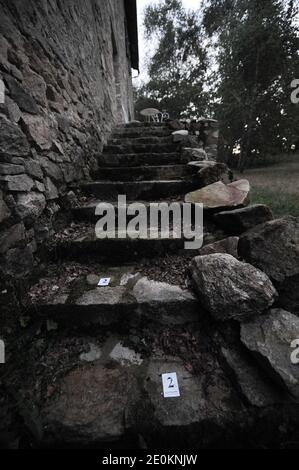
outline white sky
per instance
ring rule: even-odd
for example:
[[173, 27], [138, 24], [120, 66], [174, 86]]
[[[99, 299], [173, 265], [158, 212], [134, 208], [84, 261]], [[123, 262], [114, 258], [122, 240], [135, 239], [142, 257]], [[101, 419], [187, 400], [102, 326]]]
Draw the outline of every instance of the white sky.
[[[139, 78], [134, 80], [134, 84], [138, 84], [147, 77], [145, 66], [145, 62], [146, 50], [148, 47], [144, 39], [142, 24], [143, 24], [144, 12], [145, 7], [151, 4], [159, 3], [159, 0], [137, 0], [138, 15], [139, 31], [139, 44], [140, 66], [140, 74]], [[185, 7], [189, 9], [198, 9], [202, 0], [182, 0]], [[134, 78], [136, 75], [136, 71], [134, 71], [133, 76]]]

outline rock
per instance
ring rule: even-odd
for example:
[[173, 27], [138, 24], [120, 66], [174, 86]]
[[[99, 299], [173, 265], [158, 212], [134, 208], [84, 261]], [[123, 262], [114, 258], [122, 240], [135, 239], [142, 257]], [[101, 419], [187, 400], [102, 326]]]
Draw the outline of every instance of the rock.
[[42, 180], [43, 178], [43, 172], [42, 172], [40, 164], [35, 160], [31, 159], [27, 159], [25, 163], [25, 167], [26, 173], [33, 177], [34, 178]]
[[194, 297], [190, 291], [181, 289], [180, 287], [161, 282], [152, 281], [145, 277], [143, 277], [137, 281], [133, 289], [132, 293], [135, 298], [139, 303], [150, 302], [164, 302], [168, 301], [173, 302], [179, 302], [187, 300], [194, 301]]
[[58, 164], [54, 163], [44, 156], [39, 158], [39, 162], [45, 173], [48, 176], [52, 179], [57, 182], [61, 182], [63, 179], [63, 175], [61, 170]]
[[184, 141], [188, 136], [188, 134], [189, 134], [187, 130], [177, 130], [179, 131], [174, 131], [172, 134], [173, 138], [173, 142], [176, 143]]
[[18, 192], [28, 192], [33, 188], [34, 184], [33, 180], [27, 175], [26, 174], [22, 174], [20, 175], [11, 175], [2, 177], [2, 180], [6, 182], [7, 184], [7, 188], [9, 191]]
[[234, 378], [243, 395], [252, 406], [259, 407], [265, 407], [280, 403], [283, 401], [281, 394], [274, 388], [271, 381], [267, 381], [263, 374], [256, 365], [248, 360], [247, 356], [234, 348], [227, 349], [225, 348], [221, 348], [222, 355], [227, 365], [231, 370]]
[[34, 262], [33, 256], [32, 254], [32, 250], [30, 246], [26, 246], [25, 248], [14, 248], [7, 251], [5, 258], [5, 266], [4, 270], [6, 274], [14, 277], [15, 278], [20, 279], [29, 274], [32, 273]]
[[2, 163], [4, 164], [0, 164], [0, 175], [17, 175], [23, 173], [24, 173], [24, 166], [11, 164], [7, 163]]
[[170, 120], [168, 124], [171, 129], [177, 130], [181, 130], [185, 129], [185, 125], [178, 120]]
[[25, 90], [19, 82], [10, 76], [6, 74], [5, 80], [10, 92], [11, 97], [17, 104], [22, 111], [32, 114], [39, 114], [39, 109], [34, 99]]
[[203, 161], [207, 161], [208, 159], [207, 153], [206, 153], [204, 149], [198, 148], [188, 148], [184, 147], [186, 148], [182, 148], [181, 154], [183, 163], [184, 162]]
[[225, 184], [220, 181], [188, 194], [185, 197], [185, 202], [190, 203], [199, 203], [203, 204], [204, 209], [218, 211], [228, 208], [242, 206], [246, 205], [248, 203], [248, 199], [250, 188], [248, 180], [242, 180], [229, 184]]
[[80, 356], [80, 360], [86, 362], [94, 362], [100, 359], [102, 355], [102, 352], [100, 348], [96, 345], [92, 343], [89, 344], [90, 348], [90, 351], [87, 353], [82, 353]]
[[46, 107], [47, 103], [46, 92], [47, 86], [44, 79], [39, 75], [37, 73], [33, 72], [28, 68], [24, 74], [24, 78], [23, 82], [27, 92], [31, 94], [38, 104], [43, 105], [41, 106]]
[[0, 233], [0, 252], [1, 254], [5, 254], [8, 250], [16, 245], [16, 244], [25, 239], [25, 228], [23, 224], [24, 223], [20, 223], [15, 225], [4, 231]]
[[4, 104], [6, 100], [5, 99], [5, 85], [2, 79], [0, 77], [0, 105]]
[[10, 120], [16, 123], [18, 123], [20, 120], [22, 114], [20, 109], [18, 105], [11, 99], [8, 97], [6, 97], [5, 103], [6, 101], [7, 114]]
[[286, 311], [278, 309], [274, 309], [266, 316], [258, 317], [249, 323], [241, 325], [241, 339], [243, 343], [256, 357], [272, 379], [276, 380], [279, 384], [284, 386], [297, 401], [299, 400], [299, 369], [298, 365], [292, 364], [291, 357], [293, 350], [290, 343], [299, 338], [299, 318], [296, 316]]
[[214, 254], [212, 255], [200, 256], [193, 259], [191, 265], [191, 274], [194, 285], [200, 301], [204, 308], [217, 320], [223, 321], [232, 319], [240, 321], [243, 321], [253, 316], [263, 314], [274, 302], [277, 296], [277, 292], [266, 274], [250, 265], [239, 261], [229, 254]]
[[237, 259], [238, 259], [238, 246], [239, 238], [237, 237], [230, 237], [207, 245], [200, 249], [200, 254], [201, 256], [219, 253], [228, 254], [229, 254], [233, 256]]
[[59, 196], [58, 191], [56, 187], [49, 177], [47, 177], [45, 182], [46, 194], [46, 199], [49, 200], [57, 199]]
[[10, 217], [11, 213], [3, 198], [3, 194], [1, 190], [0, 191], [0, 223], [1, 223], [6, 220], [6, 219]]
[[48, 124], [46, 120], [41, 116], [23, 115], [21, 120], [22, 124], [33, 143], [34, 143], [42, 150], [48, 150], [51, 148], [52, 144], [50, 137], [50, 129]]
[[221, 181], [226, 184], [228, 184], [233, 180], [233, 175], [231, 171], [226, 164], [216, 162], [212, 165], [203, 165], [201, 169], [199, 166], [199, 170], [196, 178], [200, 187], [204, 187], [210, 185], [219, 181]]
[[11, 156], [25, 156], [29, 155], [30, 149], [29, 144], [25, 135], [21, 130], [17, 124], [11, 122], [6, 118], [4, 116], [0, 116], [0, 155]]
[[117, 343], [110, 354], [110, 358], [117, 362], [119, 362], [122, 366], [131, 365], [141, 365], [143, 361], [139, 353], [137, 353], [134, 351], [126, 347], [121, 343]]
[[294, 313], [299, 314], [299, 291], [298, 287], [299, 283], [299, 219], [289, 216], [283, 218], [267, 222], [256, 227], [248, 231], [240, 237], [238, 249], [240, 257], [244, 259], [265, 272], [270, 277], [277, 289], [280, 295], [280, 305]]
[[39, 193], [31, 192], [27, 194], [19, 194], [17, 198], [17, 208], [16, 210], [21, 219], [27, 222], [32, 222], [40, 216], [43, 212], [46, 206], [46, 200], [44, 195]]
[[106, 368], [100, 366], [87, 367], [75, 370], [66, 375], [57, 385], [59, 392], [52, 397], [48, 404], [42, 411], [42, 418], [47, 440], [67, 444], [88, 446], [95, 445], [105, 441], [114, 441], [120, 439], [125, 433], [125, 418], [127, 408], [136, 395], [136, 380], [132, 377], [127, 368]]
[[268, 221], [273, 220], [273, 214], [271, 210], [266, 206], [262, 204], [255, 204], [257, 205], [252, 205], [245, 208], [238, 209], [231, 211], [220, 212], [220, 213], [214, 215], [214, 219], [216, 223], [228, 233], [237, 235], [242, 233], [258, 225]]

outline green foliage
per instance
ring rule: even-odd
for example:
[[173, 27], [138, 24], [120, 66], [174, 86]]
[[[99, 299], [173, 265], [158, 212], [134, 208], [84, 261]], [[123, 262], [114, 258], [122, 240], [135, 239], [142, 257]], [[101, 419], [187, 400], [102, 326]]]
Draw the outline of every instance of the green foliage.
[[148, 41], [157, 45], [156, 51], [150, 61], [149, 72], [150, 79], [140, 92], [144, 97], [154, 100], [159, 104], [159, 108], [167, 110], [173, 118], [192, 115], [196, 116], [202, 114], [206, 106], [207, 98], [203, 91], [204, 79], [207, 66], [206, 52], [203, 46], [203, 38], [201, 22], [197, 12], [188, 12], [183, 8], [181, 0], [165, 0], [155, 5], [148, 6], [145, 15], [145, 30]]
[[211, 0], [204, 12], [204, 24], [208, 34], [217, 38], [220, 82], [216, 90], [216, 114], [222, 124], [223, 148], [229, 155], [238, 143], [241, 150], [240, 167], [242, 171], [257, 154], [264, 155], [270, 153], [283, 151], [295, 142], [296, 126], [298, 111], [290, 100], [290, 85], [299, 68], [298, 51], [298, 31], [293, 21], [295, 10], [295, 3], [278, 0]]

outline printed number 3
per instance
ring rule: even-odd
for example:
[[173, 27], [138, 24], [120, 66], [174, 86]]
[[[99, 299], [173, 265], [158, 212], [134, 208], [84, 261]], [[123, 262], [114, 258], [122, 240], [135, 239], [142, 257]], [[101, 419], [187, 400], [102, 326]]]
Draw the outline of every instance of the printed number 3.
[[169, 383], [168, 388], [174, 388], [173, 379], [174, 378], [169, 377], [168, 379]]

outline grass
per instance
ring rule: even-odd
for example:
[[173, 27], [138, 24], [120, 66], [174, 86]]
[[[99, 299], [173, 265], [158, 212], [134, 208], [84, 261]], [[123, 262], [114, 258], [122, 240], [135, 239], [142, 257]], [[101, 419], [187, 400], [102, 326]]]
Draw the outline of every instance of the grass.
[[265, 204], [271, 208], [275, 216], [278, 217], [285, 215], [292, 215], [299, 218], [299, 155], [295, 155], [288, 160], [269, 166], [246, 170], [243, 175], [237, 175], [238, 177], [248, 179], [251, 185], [251, 202]]

